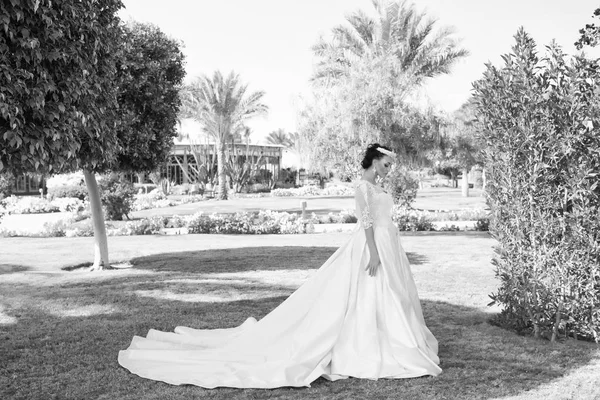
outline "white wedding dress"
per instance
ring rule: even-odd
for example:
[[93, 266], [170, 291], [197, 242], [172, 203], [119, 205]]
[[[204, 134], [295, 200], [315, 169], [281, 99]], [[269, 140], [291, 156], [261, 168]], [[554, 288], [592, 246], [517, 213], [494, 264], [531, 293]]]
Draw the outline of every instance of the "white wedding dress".
[[[177, 385], [190, 384], [205, 387], [265, 388], [310, 386], [311, 382], [322, 376], [330, 380], [352, 377], [371, 379], [388, 378], [409, 378], [440, 373], [437, 341], [425, 324], [416, 288], [407, 257], [399, 242], [397, 230], [391, 219], [392, 197], [379, 187], [362, 180], [357, 184], [356, 199], [359, 221], [350, 239], [327, 260], [316, 273], [279, 306], [259, 321], [250, 318], [240, 326], [228, 329], [199, 330], [178, 326], [173, 333], [150, 330], [145, 338], [135, 336], [128, 349], [119, 352], [118, 360], [121, 365], [141, 377]], [[370, 276], [365, 269], [370, 258], [364, 228], [373, 226], [375, 241], [382, 262], [375, 276]]]

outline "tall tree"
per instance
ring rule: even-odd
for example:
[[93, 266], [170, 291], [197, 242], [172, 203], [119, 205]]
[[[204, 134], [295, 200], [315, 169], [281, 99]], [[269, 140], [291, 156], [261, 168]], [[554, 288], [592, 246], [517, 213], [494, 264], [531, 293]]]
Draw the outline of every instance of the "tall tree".
[[[142, 110], [155, 109], [155, 120], [168, 117], [169, 113], [156, 104], [175, 98], [170, 114], [176, 115], [178, 96], [168, 93], [167, 87], [156, 83], [162, 66], [157, 66], [151, 78], [148, 70], [142, 73], [135, 60], [144, 64], [157, 59], [148, 53], [162, 46], [154, 35], [142, 45], [135, 45], [136, 31], [122, 27], [116, 13], [123, 6], [120, 0], [83, 0], [78, 2], [58, 1], [53, 2], [15, 1], [0, 4], [0, 67], [3, 79], [0, 92], [0, 171], [54, 173], [83, 169], [88, 189], [94, 224], [95, 252], [93, 268], [99, 269], [109, 265], [106, 235], [95, 173], [111, 170], [136, 170], [148, 168], [158, 159], [158, 149], [171, 144], [156, 137], [170, 134], [167, 123], [155, 124], [150, 116], [141, 114]], [[149, 89], [144, 82], [153, 82], [154, 93], [144, 96]], [[174, 69], [183, 67], [180, 62]]]
[[457, 174], [462, 172], [462, 195], [467, 198], [469, 194], [468, 175], [471, 168], [476, 165], [481, 164], [482, 160], [482, 144], [479, 138], [478, 129], [475, 113], [475, 105], [472, 99], [465, 103], [456, 111], [446, 118], [441, 129], [440, 139], [437, 146], [427, 154], [439, 169], [446, 171], [450, 174], [454, 184], [456, 185]]
[[212, 77], [205, 75], [197, 79], [181, 91], [182, 107], [181, 116], [185, 118], [192, 118], [200, 123], [203, 129], [214, 138], [217, 148], [217, 158], [219, 189], [218, 198], [223, 200], [227, 199], [227, 188], [225, 162], [225, 153], [227, 142], [231, 136], [242, 131], [244, 124], [250, 119], [267, 112], [268, 108], [262, 101], [264, 95], [263, 91], [247, 93], [247, 85], [241, 83], [239, 75], [231, 72], [226, 78], [217, 70]]
[[439, 134], [439, 124], [426, 113], [411, 106], [410, 98], [425, 79], [448, 73], [455, 61], [467, 55], [467, 51], [459, 47], [459, 43], [454, 39], [450, 28], [438, 27], [436, 21], [427, 19], [425, 13], [418, 11], [415, 6], [404, 1], [372, 1], [376, 12], [375, 18], [363, 11], [358, 11], [347, 17], [347, 24], [334, 27], [331, 41], [321, 40], [312, 48], [318, 60], [313, 78], [313, 96], [307, 100], [299, 115], [299, 133], [311, 143], [311, 162], [326, 167], [334, 166], [347, 178], [359, 172], [352, 167], [357, 165], [365, 145], [377, 141], [384, 141], [393, 145], [395, 150], [403, 155], [403, 159], [418, 164], [425, 162], [424, 152], [430, 149]]
[[409, 162], [413, 165], [420, 165], [426, 162], [423, 154], [436, 144], [436, 139], [439, 134], [439, 124], [434, 113], [418, 109], [411, 105], [410, 97], [414, 88], [414, 83], [411, 77], [398, 74], [394, 66], [395, 61], [388, 55], [375, 60], [369, 59], [358, 60], [348, 72], [349, 76], [338, 79], [335, 86], [318, 86], [313, 89], [313, 96], [304, 102], [298, 117], [298, 131], [310, 145], [308, 149], [310, 153], [310, 164], [320, 167], [336, 169], [345, 178], [350, 178], [359, 172], [359, 162], [365, 147], [371, 142], [384, 142], [390, 144], [396, 152], [402, 155], [403, 162]]
[[[121, 33], [116, 12], [123, 6], [120, 0], [83, 0], [78, 2], [60, 1], [50, 2], [28, 1], [3, 2], [0, 6], [0, 66], [2, 79], [0, 92], [0, 172], [5, 168], [16, 173], [28, 172], [51, 173], [82, 169], [89, 189], [92, 211], [95, 219], [102, 214], [94, 173], [102, 170], [116, 161], [116, 155], [119, 145], [115, 129], [119, 121], [118, 117], [116, 67]], [[108, 254], [99, 237], [106, 237], [103, 223], [99, 231], [95, 223], [95, 265], [101, 265], [101, 254]]]
[[377, 16], [373, 17], [360, 9], [346, 17], [348, 25], [340, 25], [333, 28], [331, 42], [321, 38], [312, 50], [319, 59], [313, 79], [320, 81], [330, 82], [348, 74], [348, 70], [360, 59], [369, 58], [376, 59], [390, 54], [398, 71], [415, 78], [416, 83], [420, 83], [423, 79], [449, 73], [451, 67], [455, 62], [468, 54], [467, 50], [460, 48], [451, 28], [447, 27], [437, 28], [437, 21], [426, 17], [425, 13], [417, 10], [415, 5], [404, 0], [371, 0]]

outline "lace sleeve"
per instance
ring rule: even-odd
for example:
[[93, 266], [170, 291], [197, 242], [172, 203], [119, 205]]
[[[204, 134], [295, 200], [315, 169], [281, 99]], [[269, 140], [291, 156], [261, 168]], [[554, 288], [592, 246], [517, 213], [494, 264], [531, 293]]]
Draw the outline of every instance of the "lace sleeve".
[[372, 228], [373, 222], [373, 216], [371, 211], [371, 207], [372, 195], [373, 195], [371, 186], [366, 182], [363, 181], [358, 183], [356, 187], [356, 192], [355, 196], [357, 208], [357, 216], [364, 229]]

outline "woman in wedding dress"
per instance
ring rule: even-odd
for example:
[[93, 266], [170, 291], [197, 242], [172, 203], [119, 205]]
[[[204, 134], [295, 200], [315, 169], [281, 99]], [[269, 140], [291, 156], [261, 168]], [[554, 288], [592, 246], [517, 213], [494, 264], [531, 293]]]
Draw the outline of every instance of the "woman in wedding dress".
[[362, 164], [364, 172], [356, 187], [356, 210], [359, 221], [351, 236], [319, 269], [316, 273], [279, 306], [259, 321], [249, 317], [241, 326], [227, 329], [200, 330], [178, 326], [173, 333], [150, 330], [145, 338], [135, 336], [128, 349], [119, 352], [118, 363], [141, 377], [176, 385], [189, 384], [205, 387], [266, 388], [308, 386], [319, 377], [334, 380], [351, 377], [371, 379], [388, 378], [407, 378], [428, 375], [436, 376], [440, 373], [437, 341], [425, 324], [416, 288], [407, 257], [399, 242], [398, 231], [391, 218], [392, 197], [376, 184], [376, 177], [384, 178], [389, 171], [394, 154], [387, 147], [374, 144], [367, 148]]

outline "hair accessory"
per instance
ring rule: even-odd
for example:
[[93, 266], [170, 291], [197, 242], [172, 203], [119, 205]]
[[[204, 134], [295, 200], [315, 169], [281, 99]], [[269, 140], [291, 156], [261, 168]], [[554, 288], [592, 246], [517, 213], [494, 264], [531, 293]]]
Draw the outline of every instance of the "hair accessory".
[[395, 157], [396, 155], [397, 154], [389, 150], [385, 149], [381, 147], [377, 147], [376, 150], [383, 154], [384, 154], [391, 157]]

